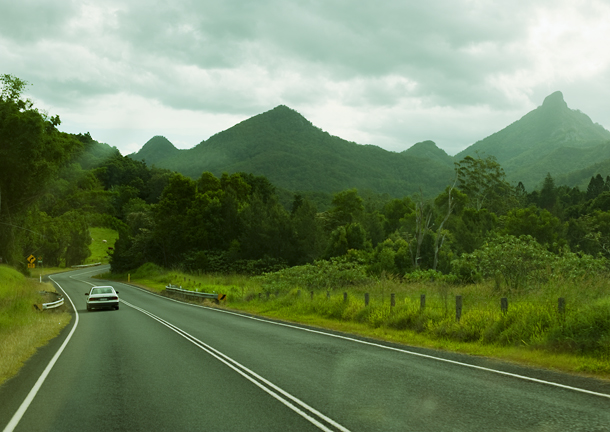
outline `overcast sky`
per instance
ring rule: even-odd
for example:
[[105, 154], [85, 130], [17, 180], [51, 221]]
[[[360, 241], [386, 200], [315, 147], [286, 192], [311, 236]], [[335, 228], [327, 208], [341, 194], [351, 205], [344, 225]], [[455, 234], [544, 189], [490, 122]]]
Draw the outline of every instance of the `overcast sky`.
[[124, 155], [138, 150], [151, 136], [163, 135], [180, 148], [191, 148], [208, 137], [250, 117], [284, 103], [327, 132], [361, 144], [372, 144], [394, 151], [402, 151], [419, 141], [432, 140], [451, 155], [512, 123], [541, 104], [545, 96], [559, 89], [570, 108], [579, 109], [610, 130], [610, 3], [606, 0], [518, 0], [506, 1], [466, 0], [354, 0], [288, 1], [132, 0], [83, 2], [27, 0], [0, 0], [0, 74], [9, 73], [31, 83], [26, 92], [38, 107], [62, 118], [61, 130], [74, 133], [89, 131], [94, 139], [117, 147]]

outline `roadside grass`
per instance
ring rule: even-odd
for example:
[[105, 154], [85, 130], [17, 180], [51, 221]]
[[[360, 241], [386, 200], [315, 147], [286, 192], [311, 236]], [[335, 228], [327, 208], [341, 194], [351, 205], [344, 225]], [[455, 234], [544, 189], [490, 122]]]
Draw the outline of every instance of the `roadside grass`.
[[27, 279], [17, 271], [5, 265], [0, 265], [0, 348], [0, 384], [12, 376], [16, 374], [25, 361], [36, 352], [37, 348], [44, 345], [51, 339], [57, 336], [62, 328], [69, 323], [71, 316], [68, 312], [46, 311], [42, 312], [34, 309], [33, 305], [41, 302], [40, 290], [54, 291], [52, 285], [47, 283], [42, 284], [32, 279]]
[[[89, 229], [92, 238], [92, 242], [89, 246], [92, 255], [86, 260], [85, 264], [101, 262], [104, 263], [109, 263], [108, 249], [109, 247], [113, 248], [115, 243], [118, 238], [118, 232], [109, 228], [101, 228], [93, 227]], [[106, 239], [106, 243], [102, 242]]]
[[[470, 285], [455, 285], [434, 281], [404, 283], [394, 278], [385, 278], [356, 286], [338, 289], [304, 289], [296, 284], [291, 288], [275, 289], [265, 283], [265, 277], [257, 277], [191, 274], [165, 270], [147, 263], [131, 275], [131, 282], [160, 292], [169, 282], [187, 289], [227, 294], [227, 301], [218, 306], [282, 320], [301, 323], [398, 343], [490, 357], [528, 365], [610, 379], [610, 282], [604, 276], [593, 276], [577, 280], [556, 279], [520, 291], [501, 294], [493, 281]], [[460, 322], [456, 321], [455, 296], [461, 296], [463, 304]], [[508, 310], [503, 314], [500, 305], [500, 297], [508, 298]], [[565, 298], [565, 312], [561, 313], [558, 307], [558, 297]], [[128, 275], [106, 275], [99, 277], [126, 280]], [[369, 293], [369, 305], [365, 306], [364, 293]], [[390, 306], [392, 292], [395, 296], [395, 307]], [[421, 295], [425, 295], [425, 308], [421, 308]]]

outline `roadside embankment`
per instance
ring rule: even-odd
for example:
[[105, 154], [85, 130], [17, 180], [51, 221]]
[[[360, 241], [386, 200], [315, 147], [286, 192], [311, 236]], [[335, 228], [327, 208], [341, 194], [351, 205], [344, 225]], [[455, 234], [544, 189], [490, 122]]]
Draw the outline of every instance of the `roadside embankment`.
[[35, 353], [37, 348], [43, 346], [50, 340], [58, 335], [61, 329], [69, 323], [71, 317], [64, 307], [42, 311], [38, 310], [34, 305], [52, 301], [44, 292], [51, 292], [56, 291], [50, 283], [41, 283], [34, 279], [28, 279], [14, 269], [4, 265], [0, 265], [0, 348], [0, 384], [12, 376], [16, 374], [25, 361]]

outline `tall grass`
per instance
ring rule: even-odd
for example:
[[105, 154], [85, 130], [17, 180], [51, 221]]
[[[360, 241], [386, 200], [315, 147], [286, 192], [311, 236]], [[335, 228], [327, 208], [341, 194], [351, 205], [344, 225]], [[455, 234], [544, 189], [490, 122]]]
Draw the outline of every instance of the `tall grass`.
[[41, 284], [36, 281], [28, 279], [10, 267], [0, 265], [0, 383], [16, 373], [25, 360], [35, 352], [37, 347], [41, 346], [57, 335], [62, 328], [69, 323], [70, 316], [67, 312], [59, 313], [52, 311], [39, 312], [34, 309], [33, 305], [42, 301], [38, 291], [43, 290], [52, 291], [52, 287], [48, 284]]
[[[287, 276], [289, 282], [275, 274], [269, 277], [255, 277], [200, 274], [185, 274], [178, 271], [166, 271], [148, 263], [132, 275], [132, 281], [154, 279], [159, 290], [169, 282], [187, 289], [227, 294], [226, 307], [264, 314], [293, 321], [352, 323], [372, 329], [412, 333], [429, 341], [468, 343], [483, 347], [511, 347], [544, 353], [549, 357], [560, 354], [585, 356], [593, 360], [582, 367], [610, 375], [610, 283], [603, 274], [575, 281], [556, 278], [507, 295], [509, 309], [504, 313], [500, 306], [500, 298], [495, 281], [466, 285], [456, 285], [439, 280], [407, 282], [391, 277], [361, 280], [356, 285], [342, 284], [337, 289], [330, 285], [312, 284], [311, 268], [302, 285], [292, 270]], [[455, 299], [458, 295], [462, 297], [463, 307], [460, 321], [456, 320]], [[558, 297], [564, 297], [566, 304], [565, 313], [558, 311]], [[364, 293], [369, 293], [369, 305], [365, 306]], [[425, 308], [421, 308], [421, 295], [425, 295]], [[391, 294], [395, 295], [395, 306], [391, 306]]]

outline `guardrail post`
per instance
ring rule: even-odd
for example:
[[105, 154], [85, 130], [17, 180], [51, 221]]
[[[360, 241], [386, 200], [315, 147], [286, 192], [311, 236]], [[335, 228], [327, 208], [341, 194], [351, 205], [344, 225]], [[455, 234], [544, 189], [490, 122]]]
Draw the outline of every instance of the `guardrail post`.
[[390, 303], [391, 308], [395, 307], [395, 293], [391, 293]]
[[425, 294], [421, 294], [420, 297], [420, 309], [422, 312], [425, 308], [426, 300], [426, 296]]
[[508, 300], [506, 297], [502, 297], [504, 298], [501, 298], [501, 310], [503, 314], [506, 314], [508, 309]]
[[365, 307], [369, 305], [369, 299], [370, 301], [369, 294], [370, 293], [365, 293], [364, 297], [365, 299]]
[[462, 296], [456, 296], [455, 301], [456, 299], [456, 320], [459, 322], [461, 318], [462, 310]]

